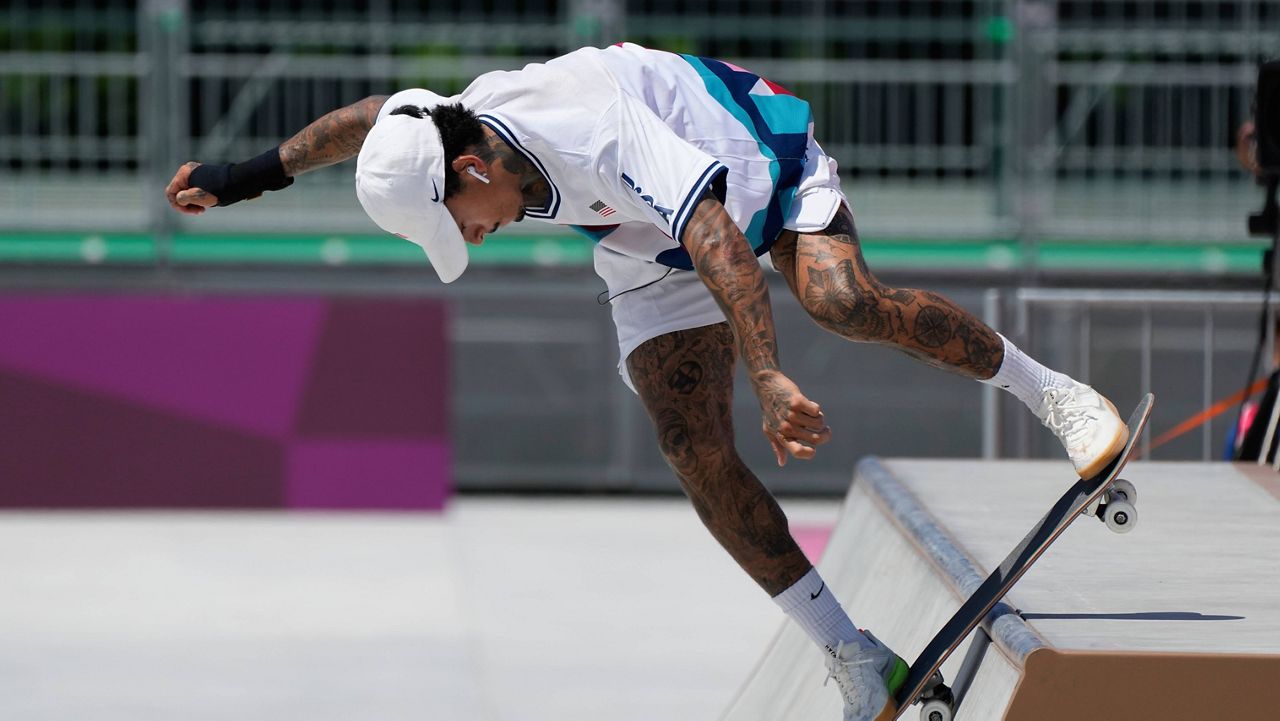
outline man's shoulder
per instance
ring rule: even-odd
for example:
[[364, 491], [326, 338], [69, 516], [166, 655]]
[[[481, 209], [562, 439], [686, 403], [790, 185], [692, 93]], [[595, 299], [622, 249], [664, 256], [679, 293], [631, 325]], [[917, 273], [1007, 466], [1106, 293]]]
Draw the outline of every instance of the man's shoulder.
[[540, 63], [530, 63], [518, 69], [492, 71], [476, 77], [461, 94], [465, 105], [469, 98], [473, 104], [491, 103], [500, 100], [510, 102], [533, 98], [535, 102], [548, 97], [589, 99], [596, 90], [606, 90], [615, 84], [607, 71], [594, 56], [600, 50], [592, 48], [584, 48]]
[[610, 125], [609, 118], [617, 101], [618, 88], [603, 71], [594, 74], [585, 72], [569, 73], [563, 68], [545, 69], [549, 64], [535, 71], [531, 65], [519, 71], [488, 74], [477, 79], [460, 97], [460, 102], [501, 133], [509, 135], [524, 144], [535, 144], [564, 155], [590, 156], [597, 145], [597, 130]]

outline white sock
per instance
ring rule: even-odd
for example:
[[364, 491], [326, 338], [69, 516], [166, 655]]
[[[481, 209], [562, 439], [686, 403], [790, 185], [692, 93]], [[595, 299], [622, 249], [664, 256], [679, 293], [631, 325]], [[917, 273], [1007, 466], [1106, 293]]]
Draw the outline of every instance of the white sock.
[[834, 653], [840, 644], [858, 643], [862, 648], [869, 648], [873, 645], [855, 626], [814, 568], [798, 581], [773, 599], [786, 614], [804, 629], [814, 642]]
[[1072, 386], [1074, 382], [1070, 377], [1052, 370], [1042, 365], [1024, 353], [1005, 337], [1001, 335], [1004, 345], [1004, 357], [1000, 367], [994, 376], [981, 382], [1000, 387], [1012, 393], [1033, 410], [1039, 405], [1043, 391], [1050, 388], [1064, 388]]

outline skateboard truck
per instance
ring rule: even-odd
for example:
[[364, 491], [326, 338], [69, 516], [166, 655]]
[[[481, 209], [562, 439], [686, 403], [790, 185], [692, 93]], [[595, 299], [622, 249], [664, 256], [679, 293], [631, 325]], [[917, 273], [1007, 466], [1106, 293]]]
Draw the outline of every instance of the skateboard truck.
[[1137, 523], [1137, 492], [1132, 483], [1124, 479], [1116, 479], [1106, 493], [1086, 508], [1083, 514], [1096, 517], [1114, 533], [1121, 534], [1131, 532]]
[[957, 711], [975, 678], [982, 661], [991, 642], [991, 638], [984, 628], [980, 627], [976, 630], [970, 646], [952, 684], [947, 686], [939, 669], [927, 683], [926, 688], [918, 701], [921, 705], [919, 718], [923, 721], [952, 721]]
[[956, 704], [953, 692], [944, 682], [941, 671], [934, 674], [918, 700], [922, 704], [920, 714], [921, 721], [952, 721]]

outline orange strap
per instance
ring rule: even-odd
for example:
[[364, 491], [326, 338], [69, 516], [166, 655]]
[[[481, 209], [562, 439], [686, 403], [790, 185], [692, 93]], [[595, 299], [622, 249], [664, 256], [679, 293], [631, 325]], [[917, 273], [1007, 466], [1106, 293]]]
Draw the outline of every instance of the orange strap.
[[1221, 399], [1206, 409], [1198, 412], [1151, 441], [1150, 450], [1153, 450], [1191, 431], [1227, 411], [1248, 397], [1252, 396], [1265, 390], [1270, 378], [1264, 377], [1256, 381], [1249, 386], [1225, 398]]

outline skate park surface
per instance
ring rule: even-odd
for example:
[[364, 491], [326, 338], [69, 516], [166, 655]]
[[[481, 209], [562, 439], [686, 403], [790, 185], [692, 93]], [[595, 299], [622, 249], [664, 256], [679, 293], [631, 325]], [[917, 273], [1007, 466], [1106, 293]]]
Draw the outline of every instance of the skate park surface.
[[[777, 606], [716, 546], [685, 499], [463, 496], [442, 513], [264, 512], [0, 512], [0, 718], [4, 721], [423, 721], [650, 721], [654, 719], [713, 719], [720, 714], [781, 623]], [[782, 501], [794, 525], [815, 555], [840, 507], [833, 501]]]
[[[1250, 721], [1276, 718], [1269, 695], [1280, 668], [1280, 477], [1265, 468], [1240, 464], [1134, 462], [1121, 474], [1138, 488], [1137, 525], [1128, 535], [1113, 534], [1094, 518], [1081, 517], [1055, 542], [942, 668], [948, 682], [970, 678], [955, 717], [958, 721], [1048, 721], [1077, 718]], [[861, 462], [819, 568], [858, 625], [867, 627], [910, 662], [986, 574], [999, 563], [1070, 483], [1058, 461], [879, 460], [871, 457]], [[779, 721], [841, 717], [839, 696], [814, 688], [813, 679], [822, 674], [822, 663], [798, 627], [783, 626], [721, 721]], [[972, 673], [958, 673], [973, 649]], [[919, 718], [917, 709], [909, 709], [902, 718]]]
[[[684, 499], [460, 497], [444, 513], [0, 512], [0, 713], [21, 721], [189, 719], [391, 721], [427, 718], [491, 721], [840, 719], [839, 694], [825, 679], [821, 655], [712, 541]], [[1114, 535], [1092, 518], [1079, 518], [1013, 589], [987, 626], [994, 633], [956, 715], [962, 721], [1009, 719], [1275, 719], [1257, 677], [1280, 678], [1280, 568], [1280, 481], [1268, 470], [1224, 464], [1134, 462], [1123, 475], [1137, 485], [1139, 521], [1132, 534]], [[962, 589], [995, 565], [1067, 486], [1064, 461], [867, 460], [860, 465], [844, 502], [782, 499], [794, 531], [854, 617], [910, 660], [962, 601]], [[890, 502], [914, 500], [941, 532], [933, 550], [964, 562], [941, 566], [920, 550]], [[967, 640], [943, 668], [951, 683], [970, 648]], [[1084, 701], [1087, 716], [1064, 704]]]

